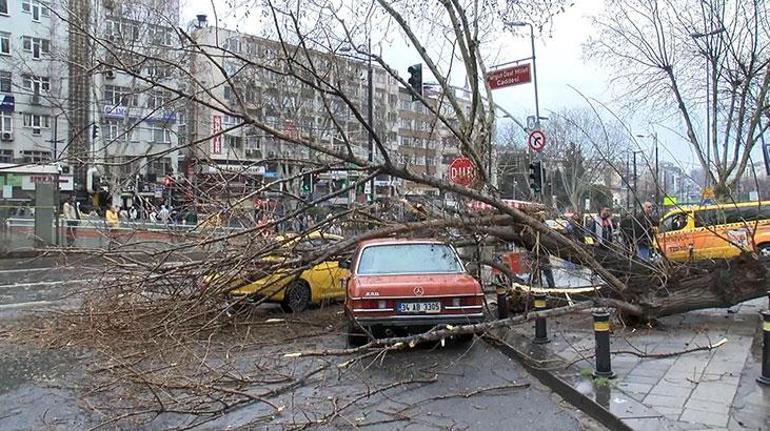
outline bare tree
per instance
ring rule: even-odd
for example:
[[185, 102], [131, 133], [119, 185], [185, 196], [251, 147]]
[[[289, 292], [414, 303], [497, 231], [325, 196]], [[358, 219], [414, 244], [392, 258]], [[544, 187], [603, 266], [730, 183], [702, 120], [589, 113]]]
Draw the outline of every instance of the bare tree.
[[[770, 86], [770, 24], [767, 7], [764, 1], [704, 0], [614, 0], [609, 2], [605, 13], [593, 20], [600, 33], [584, 47], [587, 54], [612, 68], [616, 80], [626, 91], [623, 97], [629, 106], [648, 106], [665, 115], [676, 113], [682, 131], [711, 180], [719, 197], [727, 197], [745, 173], [750, 154], [760, 136], [768, 130], [770, 123], [765, 115], [769, 108], [768, 93]], [[704, 110], [708, 121], [698, 121]]]

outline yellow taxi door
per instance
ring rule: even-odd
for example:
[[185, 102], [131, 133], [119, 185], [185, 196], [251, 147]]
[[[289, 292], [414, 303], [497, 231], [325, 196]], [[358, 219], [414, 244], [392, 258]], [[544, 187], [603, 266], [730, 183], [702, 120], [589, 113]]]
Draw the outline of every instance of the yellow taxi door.
[[693, 246], [693, 218], [691, 213], [683, 211], [668, 215], [661, 221], [660, 226], [661, 232], [657, 238], [659, 247], [667, 259], [675, 261], [684, 261], [690, 259]]

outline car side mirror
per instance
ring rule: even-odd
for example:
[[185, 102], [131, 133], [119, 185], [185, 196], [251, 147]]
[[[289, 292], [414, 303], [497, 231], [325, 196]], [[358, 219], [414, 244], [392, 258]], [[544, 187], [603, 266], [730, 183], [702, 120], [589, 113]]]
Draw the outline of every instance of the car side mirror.
[[351, 263], [350, 259], [340, 259], [338, 262], [338, 266], [341, 268], [346, 269], [350, 269], [351, 265]]

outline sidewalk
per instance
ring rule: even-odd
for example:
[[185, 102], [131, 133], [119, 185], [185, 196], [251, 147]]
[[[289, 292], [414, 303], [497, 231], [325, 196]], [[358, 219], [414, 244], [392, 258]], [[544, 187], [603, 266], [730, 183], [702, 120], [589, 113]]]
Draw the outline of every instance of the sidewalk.
[[[534, 334], [534, 323], [517, 327], [502, 334], [509, 345], [540, 367], [547, 368], [558, 377], [633, 429], [697, 429], [770, 430], [770, 388], [759, 385], [755, 380], [761, 373], [761, 328], [759, 310], [767, 307], [767, 298], [761, 298], [732, 308], [730, 313], [723, 309], [704, 310], [663, 318], [657, 327], [621, 328], [615, 327], [611, 335], [612, 367], [618, 378], [608, 381], [592, 381], [594, 342], [590, 312], [548, 319], [549, 344], [537, 346], [529, 342]], [[724, 338], [728, 340], [722, 346], [709, 351], [701, 351], [665, 358], [647, 358], [622, 352], [635, 352], [641, 355], [667, 353], [716, 344]]]

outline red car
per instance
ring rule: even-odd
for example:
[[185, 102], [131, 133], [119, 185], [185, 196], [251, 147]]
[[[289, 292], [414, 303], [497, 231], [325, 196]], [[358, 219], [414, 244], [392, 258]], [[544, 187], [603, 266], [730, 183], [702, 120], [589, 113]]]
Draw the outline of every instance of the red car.
[[437, 326], [471, 324], [483, 321], [483, 295], [480, 284], [467, 273], [456, 251], [451, 245], [436, 240], [414, 240], [381, 239], [361, 242], [350, 260], [341, 261], [339, 266], [351, 269], [346, 288], [345, 311], [349, 324], [348, 342], [353, 345], [366, 341], [366, 334], [374, 336], [391, 336], [425, 331]]

